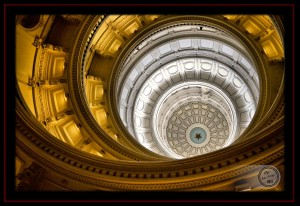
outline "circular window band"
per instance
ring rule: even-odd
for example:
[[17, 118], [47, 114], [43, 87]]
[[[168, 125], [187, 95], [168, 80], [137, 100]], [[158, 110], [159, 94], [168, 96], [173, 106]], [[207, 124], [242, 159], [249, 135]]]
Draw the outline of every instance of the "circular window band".
[[[146, 96], [152, 95], [153, 92], [158, 93], [158, 95], [162, 95], [160, 90], [148, 86], [144, 86], [147, 82], [151, 82], [154, 84], [161, 85], [162, 83], [167, 81], [170, 82], [173, 77], [171, 76], [179, 76], [180, 79], [182, 75], [187, 76], [189, 75], [189, 72], [196, 72], [195, 80], [200, 80], [199, 77], [201, 71], [197, 71], [200, 69], [195, 68], [188, 70], [184, 69], [183, 71], [176, 70], [176, 71], [172, 73], [175, 67], [167, 68], [167, 66], [163, 66], [159, 69], [150, 76], [146, 78], [152, 81], [148, 81], [145, 79], [140, 79], [144, 84], [140, 85], [139, 90], [133, 89], [137, 87], [133, 87], [131, 91], [128, 90], [129, 96], [130, 101], [125, 104], [128, 106], [122, 106], [125, 110], [123, 108], [124, 114], [121, 113], [122, 118], [130, 128], [133, 124], [129, 123], [132, 122], [132, 111], [135, 107], [130, 107], [130, 105], [135, 105], [139, 102], [134, 102], [137, 97], [142, 93]], [[241, 77], [231, 71], [230, 68], [226, 67], [220, 65], [216, 68], [209, 69], [205, 67], [202, 71], [208, 73], [205, 75], [210, 75], [210, 76], [206, 81], [216, 85], [226, 87], [222, 89], [224, 89], [230, 84], [232, 84], [231, 88], [237, 91], [242, 89], [242, 87], [248, 88], [245, 86], [245, 82], [243, 82]], [[245, 99], [243, 96], [241, 101], [245, 101], [247, 104], [251, 103], [254, 107], [253, 109], [255, 110], [255, 102], [252, 103], [251, 99], [248, 98], [253, 96], [252, 95], [251, 89], [247, 89], [247, 91], [241, 92], [240, 91], [239, 95], [246, 94]], [[223, 76], [217, 77], [212, 75], [217, 75], [225, 71], [227, 72], [227, 76], [224, 78]], [[207, 60], [208, 62], [212, 62], [213, 68], [220, 63], [215, 63], [211, 60]], [[166, 72], [171, 72], [166, 80], [165, 76]], [[217, 83], [218, 80], [223, 81], [223, 84], [219, 85]], [[178, 60], [179, 64], [184, 60]], [[161, 78], [163, 75], [165, 79], [161, 80]], [[190, 77], [186, 80], [192, 80]], [[203, 58], [199, 58], [199, 62]], [[180, 81], [184, 81], [182, 78]], [[137, 82], [135, 85], [139, 85]], [[231, 91], [232, 94], [235, 91]], [[156, 73], [161, 73], [159, 75]], [[189, 65], [190, 63], [185, 64]], [[126, 119], [123, 118], [126, 116]], [[131, 133], [133, 134], [133, 130]], [[181, 73], [184, 72], [184, 74]]]

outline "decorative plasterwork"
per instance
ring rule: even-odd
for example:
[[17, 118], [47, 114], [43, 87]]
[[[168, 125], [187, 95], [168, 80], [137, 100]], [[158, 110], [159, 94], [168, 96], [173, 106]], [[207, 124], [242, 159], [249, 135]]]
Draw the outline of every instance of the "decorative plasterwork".
[[[17, 145], [22, 148], [35, 159], [41, 163], [47, 168], [91, 185], [91, 188], [95, 189], [96, 185], [100, 187], [108, 187], [113, 189], [138, 190], [153, 190], [182, 189], [199, 187], [208, 184], [221, 184], [225, 181], [229, 181], [249, 172], [249, 170], [241, 169], [235, 166], [248, 163], [255, 164], [274, 164], [275, 160], [282, 159], [284, 154], [282, 133], [284, 126], [283, 117], [278, 125], [278, 121], [269, 126], [267, 129], [251, 135], [252, 138], [235, 145], [226, 151], [227, 157], [223, 158], [222, 152], [206, 155], [202, 157], [178, 161], [163, 161], [159, 167], [152, 162], [142, 161], [132, 165], [132, 161], [118, 162], [110, 162], [93, 158], [91, 155], [87, 155], [71, 148], [66, 145], [56, 144], [48, 133], [38, 132], [38, 129], [32, 127], [32, 122], [28, 115], [24, 118], [20, 113], [23, 109], [17, 108]], [[209, 172], [219, 170], [223, 170], [223, 174], [212, 176], [207, 178]], [[124, 153], [120, 152], [122, 155], [131, 157], [131, 153], [125, 151]], [[78, 51], [74, 53], [74, 59], [79, 59]], [[192, 181], [180, 182], [183, 178], [186, 180], [190, 178]], [[159, 184], [149, 184], [149, 181], [155, 181]], [[72, 71], [79, 71], [74, 67]], [[213, 158], [218, 155], [218, 160]], [[277, 109], [273, 112], [277, 115]], [[121, 151], [116, 147], [117, 152]], [[83, 42], [81, 37], [79, 42]], [[234, 169], [231, 164], [235, 164]], [[175, 164], [177, 168], [172, 168]], [[130, 166], [126, 167], [127, 163]], [[73, 78], [77, 77], [75, 74]]]
[[[169, 148], [178, 155], [185, 158], [199, 155], [214, 151], [222, 148], [228, 139], [229, 135], [229, 127], [225, 117], [219, 109], [215, 108], [211, 105], [200, 102], [188, 102], [173, 112], [168, 122], [166, 132], [167, 140]], [[204, 141], [199, 141], [202, 139]]]
[[253, 35], [254, 39], [260, 44], [264, 52], [270, 60], [279, 60], [279, 61], [284, 59], [284, 46], [279, 33], [276, 29], [276, 26], [272, 20], [272, 16], [262, 15], [224, 15], [225, 18], [244, 28], [249, 34]]
[[[209, 52], [208, 56], [230, 65], [235, 70], [239, 73], [243, 72], [244, 76], [251, 76], [257, 88], [259, 84], [258, 77], [250, 57], [240, 44], [239, 42], [226, 34], [211, 28], [198, 26], [186, 25], [182, 26], [176, 25], [169, 29], [163, 30], [154, 34], [141, 42], [128, 56], [120, 71], [118, 78], [118, 89], [130, 69], [131, 80], [133, 80], [147, 69], [148, 70], [151, 65], [160, 62], [164, 63], [161, 59], [170, 55], [171, 54], [177, 54], [176, 57], [182, 57], [182, 51], [186, 52], [191, 50], [194, 51], [193, 56], [201, 56], [205, 52]], [[152, 72], [150, 71], [146, 73]]]
[[[125, 115], [129, 130], [137, 138], [139, 142], [153, 151], [163, 154], [166, 153], [161, 148], [156, 140], [160, 136], [155, 132], [155, 124], [162, 125], [160, 120], [164, 119], [165, 114], [162, 113], [158, 115], [156, 107], [170, 107], [178, 102], [181, 98], [185, 97], [185, 101], [187, 102], [194, 98], [201, 98], [208, 102], [216, 102], [227, 111], [229, 122], [235, 122], [235, 129], [231, 129], [234, 133], [232, 138], [236, 138], [250, 122], [253, 116], [251, 116], [255, 110], [255, 103], [252, 98], [250, 90], [240, 76], [229, 68], [217, 62], [212, 61], [208, 59], [196, 59], [189, 58], [175, 61], [163, 66], [152, 74], [140, 87], [139, 85], [140, 90], [131, 93], [128, 98], [134, 100], [133, 104], [133, 108], [127, 106], [127, 116]], [[202, 88], [195, 91], [192, 90], [180, 92], [181, 90], [185, 90], [194, 87], [202, 87]], [[166, 102], [168, 98], [172, 98], [168, 103]], [[130, 100], [128, 105], [131, 105]], [[235, 132], [238, 129], [239, 133]], [[133, 111], [133, 117], [131, 115]], [[169, 156], [174, 157], [174, 155]]]
[[[259, 80], [256, 71], [247, 54], [240, 44], [226, 34], [221, 37], [218, 30], [219, 35], [215, 35], [217, 30], [207, 27], [203, 27], [192, 25], [186, 25], [184, 26], [175, 26], [171, 29], [163, 30], [149, 37], [145, 40], [134, 50], [131, 53], [124, 64], [118, 79], [119, 103], [119, 107], [120, 117], [130, 133], [141, 143], [146, 147], [151, 150], [158, 153], [173, 157], [177, 156], [166, 151], [160, 143], [159, 133], [155, 132], [156, 124], [160, 125], [160, 121], [153, 121], [153, 119], [159, 120], [164, 118], [164, 116], [158, 116], [156, 107], [162, 96], [171, 88], [181, 83], [193, 81], [204, 82], [220, 89], [229, 100], [233, 106], [229, 112], [231, 123], [234, 118], [235, 129], [232, 131], [234, 136], [230, 143], [242, 133], [249, 124], [254, 115], [258, 101]], [[210, 94], [205, 94], [206, 98], [211, 99]], [[189, 153], [184, 155], [185, 157], [193, 155]], [[193, 153], [194, 154], [200, 154], [203, 152]], [[223, 101], [219, 99], [221, 104]], [[239, 134], [235, 133], [239, 130]]]
[[[167, 131], [168, 131], [170, 118], [176, 120], [175, 116], [179, 116], [176, 122], [179, 127], [188, 127], [195, 123], [200, 123], [203, 125], [209, 124], [209, 128], [217, 125], [209, 123], [212, 117], [211, 112], [221, 112], [224, 116], [226, 123], [228, 126], [228, 132], [227, 136], [228, 140], [224, 146], [229, 146], [240, 133], [240, 128], [238, 122], [240, 122], [239, 116], [236, 112], [235, 106], [231, 101], [229, 97], [224, 94], [221, 90], [207, 83], [196, 81], [194, 82], [186, 82], [177, 85], [169, 89], [160, 99], [157, 103], [154, 110], [152, 120], [152, 127], [153, 131], [152, 136], [155, 137], [157, 145], [165, 151], [165, 155], [175, 158], [191, 157], [196, 155], [195, 151], [190, 151], [189, 154], [178, 155], [173, 152], [169, 152], [170, 148], [167, 140], [168, 136]], [[136, 127], [135, 124], [135, 130], [138, 135], [136, 136], [140, 137], [143, 130]], [[187, 116], [177, 110], [183, 106], [181, 105], [186, 105], [184, 110]], [[206, 153], [204, 152], [198, 151], [200, 155]], [[188, 118], [188, 123], [182, 126], [186, 121]], [[210, 110], [212, 107], [211, 111], [206, 112], [206, 110]], [[198, 105], [204, 105], [203, 107]]]
[[[188, 188], [196, 186], [201, 186], [237, 177], [245, 172], [249, 172], [250, 167], [237, 167], [234, 171], [230, 170], [225, 173], [217, 173], [217, 176], [207, 177], [207, 173], [219, 171], [220, 168], [224, 169], [227, 166], [238, 163], [242, 160], [245, 162], [249, 161], [253, 164], [259, 165], [271, 163], [277, 158], [281, 158], [284, 153], [280, 144], [283, 140], [281, 135], [274, 137], [270, 136], [267, 142], [263, 138], [259, 142], [245, 141], [246, 149], [234, 158], [233, 155], [229, 155], [231, 158], [220, 159], [221, 163], [216, 161], [205, 164], [196, 161], [200, 159], [192, 159], [185, 164], [184, 160], [173, 162], [170, 166], [174, 171], [168, 167], [163, 163], [159, 162], [148, 164], [145, 161], [142, 168], [138, 168], [134, 165], [139, 163], [133, 162], [127, 162], [124, 164], [134, 164], [130, 167], [126, 167], [122, 164], [111, 164], [105, 161], [98, 165], [96, 159], [91, 157], [86, 161], [82, 162], [82, 158], [86, 158], [86, 154], [75, 151], [70, 152], [69, 150], [60, 148], [68, 145], [57, 145], [58, 151], [47, 144], [54, 146], [46, 141], [42, 143], [30, 132], [27, 130], [26, 126], [20, 124], [19, 118], [16, 127], [17, 125], [17, 144], [20, 146], [37, 161], [44, 163], [46, 167], [84, 182], [88, 182], [98, 186], [107, 186], [116, 189], [140, 189], [155, 190], [159, 189]], [[265, 152], [263, 158], [258, 158], [253, 162], [254, 155], [261, 152]], [[282, 128], [273, 129], [273, 126], [284, 122], [280, 121], [276, 124], [272, 125], [272, 133], [278, 134], [278, 130], [282, 132]], [[259, 136], [268, 138], [266, 135], [271, 135], [270, 132], [262, 131]], [[115, 183], [109, 181], [108, 183], [107, 178], [117, 178], [119, 182]], [[193, 179], [186, 178], [190, 175], [194, 176], [199, 174], [198, 179], [192, 178]], [[54, 158], [44, 158], [46, 153]], [[181, 181], [174, 184], [171, 180], [176, 180]], [[149, 181], [154, 181], [149, 188]], [[45, 152], [42, 156], [40, 152], [43, 150]], [[266, 152], [270, 152], [268, 156], [266, 158]], [[180, 178], [186, 179], [182, 182]], [[25, 137], [28, 141], [23, 141]], [[157, 164], [153, 168], [152, 164]], [[260, 143], [263, 139], [264, 144]], [[186, 166], [182, 167], [183, 163]], [[156, 185], [159, 187], [152, 187]], [[231, 149], [229, 152], [233, 152]]]

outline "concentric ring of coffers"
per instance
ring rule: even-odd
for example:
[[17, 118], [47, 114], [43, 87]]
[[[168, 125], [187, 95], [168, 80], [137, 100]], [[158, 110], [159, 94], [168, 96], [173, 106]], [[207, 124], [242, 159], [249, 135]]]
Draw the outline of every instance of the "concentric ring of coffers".
[[170, 149], [174, 154], [173, 158], [186, 158], [204, 154], [223, 148], [228, 139], [229, 135], [229, 126], [223, 114], [219, 109], [214, 107], [213, 105], [207, 104], [203, 102], [193, 101], [194, 102], [189, 102], [183, 105], [173, 112], [168, 122], [166, 132], [167, 139], [168, 145]]
[[[259, 97], [259, 79], [250, 56], [240, 43], [228, 35], [210, 27], [195, 25], [174, 26], [163, 29], [139, 43], [126, 58], [117, 81], [117, 95], [120, 117], [124, 124], [132, 135], [143, 145], [147, 148], [157, 153], [165, 155], [165, 153], [157, 143], [157, 137], [153, 134], [153, 126], [151, 122], [155, 105], [158, 100], [164, 93], [169, 88], [181, 82], [192, 81], [201, 81], [209, 83], [223, 90], [227, 95], [231, 96], [238, 117], [237, 120], [240, 134], [246, 129], [254, 115]], [[138, 135], [135, 130], [139, 131]]]
[[[183, 82], [168, 89], [158, 100], [152, 115], [144, 113], [144, 118], [152, 118], [152, 137], [156, 142], [152, 145], [156, 145], [164, 155], [173, 158], [185, 158], [204, 154], [229, 145], [240, 132], [237, 122], [239, 121], [238, 114], [234, 111], [236, 110], [231, 100], [221, 89], [214, 86], [209, 83], [200, 81], [190, 81], [186, 82]], [[208, 135], [212, 134], [215, 138], [217, 136], [217, 145], [212, 142], [204, 142], [209, 144], [208, 145], [204, 144], [202, 149], [196, 149], [194, 144], [188, 139], [188, 134], [187, 130], [194, 124], [200, 124], [209, 130]], [[140, 142], [147, 135], [151, 135], [144, 133], [145, 129], [135, 124], [134, 130]], [[173, 134], [177, 131], [182, 133], [180, 141], [177, 136]], [[135, 113], [136, 118], [142, 119], [140, 118], [141, 113]], [[186, 146], [182, 145], [175, 141], [176, 138], [181, 144], [190, 143]], [[215, 118], [214, 114], [218, 114], [220, 116]], [[183, 107], [185, 109], [180, 112], [178, 111]], [[221, 147], [215, 147], [221, 143]], [[220, 131], [221, 127], [225, 130]], [[175, 148], [174, 144], [178, 144]], [[174, 124], [170, 123], [174, 121]], [[213, 127], [217, 129], [216, 131]]]

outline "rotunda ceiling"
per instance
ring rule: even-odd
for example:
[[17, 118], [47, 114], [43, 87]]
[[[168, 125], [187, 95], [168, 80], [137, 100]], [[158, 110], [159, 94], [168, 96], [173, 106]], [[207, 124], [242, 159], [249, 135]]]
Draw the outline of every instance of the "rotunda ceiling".
[[[155, 137], [156, 143], [167, 156], [177, 158], [190, 157], [205, 153], [205, 151], [193, 150], [191, 149], [196, 145], [193, 143], [194, 137], [190, 142], [190, 134], [187, 130], [192, 130], [197, 127], [206, 128], [206, 132], [209, 136], [202, 146], [204, 146], [208, 143], [210, 135], [209, 129], [217, 133], [218, 131], [213, 128], [221, 129], [222, 124], [227, 126], [228, 130], [226, 133], [226, 145], [229, 145], [233, 140], [233, 138], [239, 134], [239, 128], [237, 123], [238, 116], [231, 101], [223, 94], [221, 90], [209, 84], [197, 81], [192, 82], [185, 82], [174, 87], [173, 87], [159, 100], [153, 113], [152, 122], [152, 138]], [[183, 152], [179, 156], [178, 151], [174, 153], [173, 140], [177, 144], [176, 139], [182, 143], [186, 139], [189, 144], [187, 148], [190, 152]], [[135, 131], [139, 137], [143, 137], [143, 129], [139, 128], [135, 125]], [[219, 133], [215, 135], [220, 135], [224, 134], [219, 131]], [[176, 145], [181, 148], [182, 144]], [[212, 149], [206, 148], [210, 151]]]
[[193, 25], [182, 25], [174, 23], [171, 27], [161, 28], [159, 32], [154, 31], [141, 41], [137, 43], [130, 53], [126, 56], [117, 80], [118, 106], [121, 119], [132, 136], [145, 147], [159, 154], [173, 158], [186, 158], [211, 152], [229, 145], [246, 129], [254, 115], [258, 101], [259, 80], [252, 58], [238, 41], [228, 34], [213, 26]]
[[229, 126], [227, 121], [225, 117], [220, 110], [211, 105], [200, 102], [188, 102], [180, 107], [175, 111], [172, 114], [167, 124], [166, 134], [165, 135], [167, 139], [168, 147], [176, 154], [178, 158], [187, 157], [185, 158], [203, 154], [222, 148], [228, 139], [229, 135]]
[[[44, 43], [42, 37], [34, 39], [42, 44], [32, 46], [32, 37], [22, 43], [24, 36], [29, 29], [18, 27], [17, 52], [27, 47], [32, 58], [20, 54], [17, 63], [17, 73], [18, 85], [16, 99], [17, 124], [16, 135], [18, 155], [25, 156], [26, 163], [36, 162], [46, 168], [53, 166], [49, 174], [62, 174], [62, 176], [81, 181], [90, 188], [104, 190], [134, 189], [159, 190], [175, 189], [216, 188], [214, 184], [226, 187], [234, 185], [235, 180], [239, 180], [241, 173], [248, 175], [249, 171], [238, 167], [242, 163], [261, 162], [265, 164], [281, 163], [284, 146], [284, 62], [277, 58], [282, 56], [274, 32], [262, 41], [255, 37], [263, 38], [263, 31], [274, 31], [274, 29], [266, 30], [258, 22], [263, 19], [261, 15], [246, 17], [248, 23], [237, 25], [241, 17], [235, 22], [224, 20], [236, 18], [228, 15], [203, 16], [198, 15], [96, 15], [73, 19], [66, 15], [54, 22], [48, 21], [41, 25], [48, 25], [43, 31], [51, 30], [49, 39], [64, 41], [68, 35], [56, 35], [63, 25], [69, 25], [68, 29], [62, 29], [68, 34], [74, 31], [72, 27], [78, 28], [69, 42], [60, 47], [53, 43], [60, 41]], [[24, 63], [30, 66], [34, 58], [33, 67], [24, 73]], [[214, 178], [217, 182], [211, 182], [211, 174], [226, 178]], [[65, 185], [69, 189], [74, 189], [71, 184]], [[33, 120], [31, 111], [39, 122]], [[26, 74], [30, 76], [28, 84]], [[230, 183], [224, 186], [224, 180]]]
[[207, 20], [201, 20], [201, 16], [195, 16], [188, 19], [179, 17], [165, 21], [159, 20], [135, 35], [123, 46], [122, 50], [114, 64], [114, 85], [113, 89], [120, 118], [124, 126], [136, 141], [148, 149], [161, 155], [177, 159], [190, 157], [208, 153], [230, 145], [242, 134], [250, 123], [255, 113], [259, 98], [260, 82], [255, 66], [254, 58], [240, 39], [229, 31]]

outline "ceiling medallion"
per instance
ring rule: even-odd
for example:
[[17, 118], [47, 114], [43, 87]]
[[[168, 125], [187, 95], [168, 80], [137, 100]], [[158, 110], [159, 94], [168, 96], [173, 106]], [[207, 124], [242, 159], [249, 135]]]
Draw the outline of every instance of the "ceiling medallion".
[[189, 138], [192, 142], [196, 144], [200, 144], [204, 142], [206, 139], [207, 141], [207, 134], [205, 130], [203, 128], [199, 127], [194, 127], [190, 132], [188, 138], [189, 136]]
[[[201, 102], [191, 102], [181, 106], [173, 112], [169, 119], [166, 134], [169, 147], [168, 149], [180, 156], [184, 158], [191, 157], [207, 153], [223, 148], [228, 140], [230, 134], [229, 129], [228, 123], [224, 115], [220, 110], [209, 104]], [[189, 105], [195, 105], [192, 107]]]

